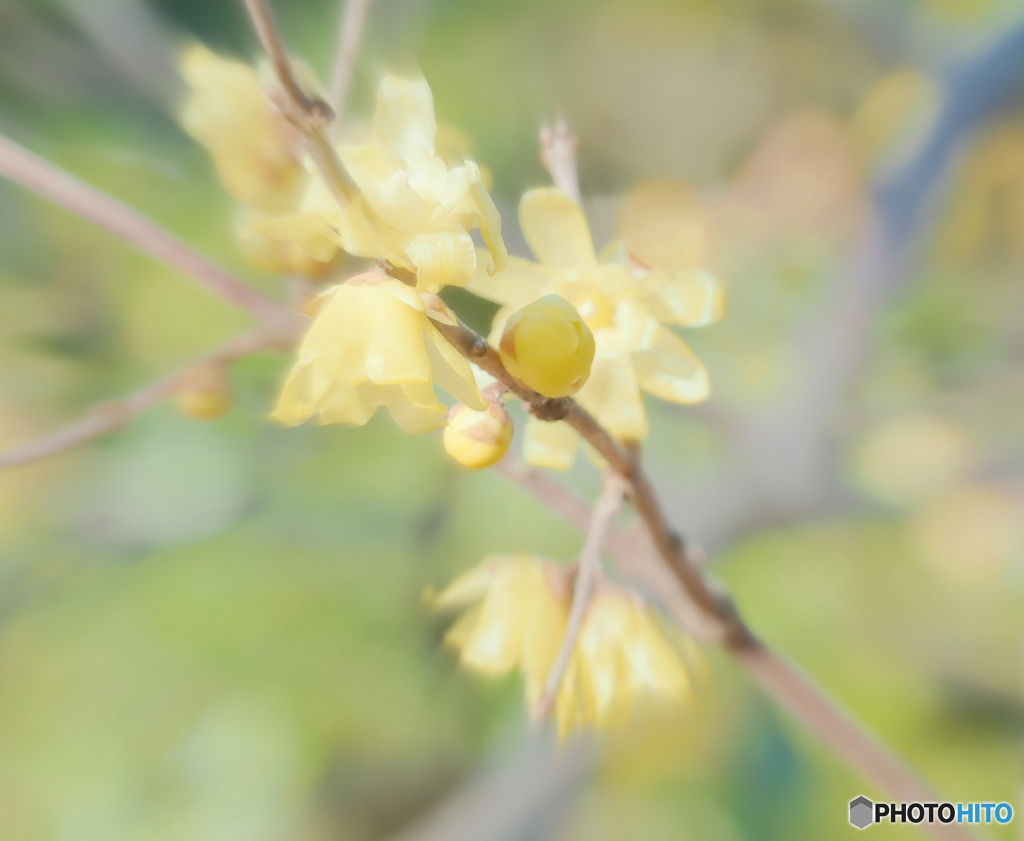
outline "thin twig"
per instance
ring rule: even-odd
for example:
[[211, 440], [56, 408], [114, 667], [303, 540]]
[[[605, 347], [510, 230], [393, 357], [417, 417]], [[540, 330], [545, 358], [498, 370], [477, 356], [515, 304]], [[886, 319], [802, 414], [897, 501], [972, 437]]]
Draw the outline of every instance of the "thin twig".
[[562, 643], [534, 712], [535, 721], [544, 721], [549, 715], [576, 643], [601, 565], [601, 557], [606, 535], [614, 517], [621, 509], [625, 481], [615, 473], [610, 472], [605, 475], [604, 489], [593, 508], [579, 560], [570, 613]]
[[132, 208], [86, 184], [53, 164], [39, 157], [6, 137], [0, 135], [0, 174], [76, 214], [97, 224], [155, 257], [187, 274], [210, 292], [251, 313], [267, 324], [286, 325], [295, 315], [283, 305], [264, 295], [216, 266], [165, 229]]
[[0, 470], [22, 465], [55, 456], [124, 426], [144, 411], [176, 393], [194, 370], [201, 366], [228, 364], [252, 353], [266, 349], [282, 349], [279, 335], [273, 330], [261, 325], [234, 338], [212, 352], [182, 369], [128, 396], [97, 405], [86, 417], [62, 429], [31, 442], [0, 453]]
[[546, 126], [542, 127], [540, 133], [540, 154], [541, 162], [548, 171], [554, 184], [576, 202], [581, 205], [581, 194], [578, 177], [576, 156], [578, 147], [578, 142], [565, 119], [556, 122], [553, 128]]
[[335, 114], [335, 122], [332, 130], [336, 132], [340, 127], [347, 103], [348, 96], [362, 40], [371, 0], [348, 0], [342, 18], [329, 86], [329, 103]]
[[344, 206], [356, 195], [356, 188], [343, 166], [329, 137], [328, 128], [334, 117], [331, 107], [320, 98], [312, 98], [304, 92], [298, 82], [272, 13], [264, 0], [245, 0], [245, 4], [257, 35], [272, 64], [283, 94], [279, 103], [284, 116], [303, 138], [306, 148], [336, 200]]

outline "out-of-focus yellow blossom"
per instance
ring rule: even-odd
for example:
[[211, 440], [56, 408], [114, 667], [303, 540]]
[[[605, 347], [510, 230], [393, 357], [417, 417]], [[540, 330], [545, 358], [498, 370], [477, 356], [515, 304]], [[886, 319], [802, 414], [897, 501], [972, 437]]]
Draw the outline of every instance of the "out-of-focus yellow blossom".
[[449, 170], [434, 149], [437, 132], [431, 91], [425, 80], [385, 76], [378, 89], [376, 113], [370, 135], [344, 141], [337, 147], [340, 159], [360, 192], [342, 207], [319, 176], [313, 176], [298, 213], [263, 219], [252, 224], [256, 233], [298, 243], [311, 257], [328, 261], [339, 247], [357, 256], [385, 260], [416, 275], [419, 288], [434, 291], [445, 285], [464, 285], [476, 274], [478, 258], [469, 230], [479, 228], [490, 252], [490, 271], [501, 270], [507, 260], [497, 210], [482, 183], [479, 167], [471, 160]]
[[705, 270], [714, 263], [711, 223], [706, 211], [698, 196], [683, 183], [666, 180], [649, 180], [635, 186], [624, 198], [616, 219], [616, 232], [628, 244], [630, 251], [648, 265], [676, 271], [688, 270], [695, 271]]
[[947, 491], [965, 472], [971, 456], [970, 442], [962, 429], [936, 416], [914, 414], [890, 419], [869, 433], [855, 457], [854, 470], [859, 483], [875, 497], [894, 505], [918, 505]]
[[221, 416], [230, 408], [232, 400], [231, 382], [223, 365], [215, 364], [204, 364], [196, 367], [187, 373], [176, 394], [177, 406], [181, 413], [196, 420], [211, 420]]
[[532, 707], [538, 702], [559, 651], [568, 618], [569, 603], [565, 569], [558, 564], [524, 553], [493, 555], [453, 581], [442, 593], [433, 599], [433, 606], [440, 610], [468, 608], [446, 633], [445, 642], [457, 650], [464, 665], [492, 675], [503, 674], [517, 668], [524, 674], [527, 703]]
[[649, 608], [636, 595], [607, 586], [595, 594], [588, 607], [555, 701], [555, 718], [560, 737], [564, 737], [574, 730], [590, 726], [600, 729], [623, 725], [634, 711], [646, 704], [681, 704], [690, 695], [690, 680], [680, 655], [663, 634]]
[[285, 381], [273, 418], [290, 425], [302, 423], [315, 414], [322, 423], [365, 424], [380, 405], [386, 405], [397, 423], [407, 432], [422, 433], [445, 425], [447, 408], [438, 401], [434, 388], [435, 382], [464, 404], [481, 411], [486, 408], [468, 363], [440, 334], [426, 313], [455, 323], [454, 314], [433, 294], [421, 292], [378, 272], [369, 272], [323, 292], [314, 321], [300, 345], [297, 360]]
[[301, 144], [294, 131], [273, 106], [255, 69], [241, 62], [219, 56], [197, 43], [182, 55], [181, 72], [191, 90], [179, 114], [184, 129], [210, 152], [220, 178], [227, 190], [240, 203], [271, 213], [291, 210], [299, 202], [306, 179], [306, 172], [301, 162]]
[[954, 585], [959, 585], [996, 580], [1007, 575], [1024, 557], [1024, 502], [1000, 488], [978, 483], [957, 487], [931, 500], [914, 514], [909, 523], [910, 542], [920, 558], [932, 572]]
[[595, 351], [593, 334], [579, 313], [568, 301], [557, 295], [548, 295], [531, 303], [508, 318], [498, 346], [502, 361], [509, 373], [534, 390], [548, 397], [562, 397], [576, 393], [585, 382], [589, 374]]
[[448, 413], [448, 424], [443, 431], [443, 442], [445, 450], [454, 460], [467, 467], [477, 469], [488, 467], [498, 462], [508, 451], [513, 435], [512, 421], [503, 405], [491, 402], [482, 413], [458, 402]]
[[235, 227], [235, 239], [240, 253], [249, 264], [266, 273], [288, 276], [301, 276], [318, 282], [341, 271], [346, 263], [346, 253], [338, 250], [330, 260], [322, 261], [311, 256], [295, 242], [274, 239], [252, 231], [252, 220], [257, 217], [250, 213], [241, 213]]
[[[710, 273], [649, 271], [633, 274], [627, 250], [621, 244], [608, 247], [600, 256], [596, 255], [587, 223], [579, 205], [556, 188], [537, 188], [524, 194], [518, 211], [524, 235], [539, 263], [512, 257], [504, 272], [491, 276], [480, 269], [468, 286], [470, 291], [503, 305], [493, 321], [492, 342], [502, 335], [507, 319], [526, 305], [548, 295], [559, 295], [575, 306], [594, 336], [596, 350], [590, 376], [574, 397], [616, 437], [641, 440], [648, 432], [641, 391], [677, 403], [696, 403], [707, 398], [709, 386], [706, 370], [687, 345], [664, 324], [694, 327], [711, 323], [721, 316], [722, 296], [720, 284]], [[565, 422], [547, 423], [531, 418], [526, 422], [524, 454], [531, 464], [567, 470], [574, 462], [580, 438]]]

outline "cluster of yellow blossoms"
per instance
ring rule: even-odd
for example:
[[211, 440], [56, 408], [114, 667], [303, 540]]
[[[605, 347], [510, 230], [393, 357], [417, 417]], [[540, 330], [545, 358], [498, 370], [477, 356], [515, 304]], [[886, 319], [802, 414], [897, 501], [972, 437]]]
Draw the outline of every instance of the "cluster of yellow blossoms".
[[[526, 554], [493, 555], [457, 578], [431, 602], [437, 610], [465, 610], [448, 631], [445, 642], [457, 649], [463, 664], [494, 676], [518, 668], [524, 676], [527, 705], [536, 710], [564, 639], [569, 614], [570, 574], [565, 566]], [[690, 683], [678, 651], [668, 642], [647, 605], [631, 593], [604, 583], [588, 606], [573, 651], [555, 696], [554, 716], [560, 736], [587, 725], [605, 728], [626, 724], [637, 705], [684, 702], [690, 693]]]
[[[715, 276], [703, 271], [668, 272], [643, 264], [620, 242], [596, 253], [583, 211], [572, 198], [554, 188], [531, 189], [520, 201], [519, 223], [537, 262], [508, 256], [501, 235], [499, 215], [482, 181], [481, 168], [468, 159], [451, 166], [439, 154], [432, 95], [425, 80], [385, 76], [378, 89], [376, 113], [369, 127], [342, 135], [336, 153], [355, 188], [350, 198], [337, 196], [304, 153], [303, 142], [276, 107], [281, 95], [270, 78], [250, 67], [195, 45], [184, 54], [181, 71], [191, 90], [181, 112], [182, 126], [210, 152], [220, 179], [239, 205], [234, 228], [244, 255], [264, 270], [313, 278], [337, 275], [348, 256], [374, 261], [374, 265], [326, 289], [313, 302], [314, 317], [272, 416], [285, 424], [300, 424], [315, 415], [321, 423], [365, 424], [383, 404], [401, 428], [417, 434], [445, 426], [444, 446], [455, 459], [470, 467], [489, 467], [506, 453], [513, 435], [505, 404], [483, 398], [474, 368], [444, 337], [436, 325], [457, 325], [457, 317], [436, 295], [444, 286], [459, 286], [501, 305], [490, 336], [508, 373], [548, 398], [572, 395], [616, 438], [636, 441], [648, 435], [644, 393], [675, 403], [697, 403], [708, 395], [708, 376], [702, 364], [671, 326], [698, 327], [718, 319], [724, 294]], [[455, 581], [434, 601], [438, 608], [469, 607], [447, 635], [466, 664], [491, 673], [522, 669], [530, 707], [538, 705], [565, 637], [573, 579], [566, 567], [525, 555], [492, 557]], [[690, 688], [682, 662], [641, 599], [603, 582], [588, 605], [554, 699], [555, 718], [562, 734], [589, 722], [601, 727], [624, 721], [640, 698], [683, 699]], [[579, 445], [578, 433], [564, 422], [543, 422], [531, 416], [526, 421], [524, 455], [529, 463], [565, 470], [573, 464]], [[450, 409], [439, 399], [435, 385], [459, 401]], [[475, 247], [470, 230], [478, 229], [487, 249]]]

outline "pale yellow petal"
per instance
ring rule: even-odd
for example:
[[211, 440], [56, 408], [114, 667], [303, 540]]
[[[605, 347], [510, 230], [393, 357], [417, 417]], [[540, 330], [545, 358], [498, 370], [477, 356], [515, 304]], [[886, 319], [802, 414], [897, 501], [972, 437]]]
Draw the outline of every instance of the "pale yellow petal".
[[556, 597], [548, 584], [542, 564], [534, 562], [529, 574], [532, 579], [530, 586], [534, 593], [526, 613], [521, 665], [525, 681], [525, 692], [528, 705], [532, 708], [539, 700], [558, 654], [564, 636], [568, 615], [568, 605]]
[[579, 435], [573, 428], [563, 421], [546, 422], [530, 416], [526, 422], [524, 445], [524, 459], [530, 465], [564, 471], [570, 469], [575, 460], [579, 445]]
[[725, 293], [724, 286], [714, 274], [701, 270], [684, 270], [673, 272], [653, 272], [638, 279], [638, 284], [648, 292], [648, 303], [654, 316], [661, 322], [691, 327], [703, 326], [720, 320], [724, 311]]
[[557, 267], [595, 264], [596, 258], [588, 224], [580, 206], [564, 193], [556, 188], [535, 188], [524, 194], [520, 202], [519, 211], [520, 224], [526, 241], [539, 261]]
[[672, 647], [657, 626], [647, 607], [635, 604], [633, 633], [623, 636], [622, 642], [627, 671], [627, 684], [636, 692], [643, 691], [682, 701], [689, 691], [689, 681], [685, 667], [679, 655]]
[[287, 377], [283, 386], [275, 409], [271, 415], [275, 420], [288, 425], [297, 425], [306, 421], [314, 414], [318, 400], [329, 386], [328, 380], [318, 371], [313, 363], [300, 361], [295, 364]]
[[471, 237], [462, 227], [451, 227], [415, 234], [406, 245], [406, 253], [417, 274], [417, 288], [435, 291], [446, 285], [463, 286], [471, 280], [476, 270], [476, 251]]
[[486, 269], [490, 257], [484, 252], [478, 251], [477, 264], [477, 271], [465, 288], [479, 296], [497, 303], [510, 306], [514, 310], [518, 309], [546, 294], [546, 288], [551, 281], [552, 273], [551, 269], [540, 264], [517, 257], [509, 257], [507, 266], [504, 270], [492, 276]]
[[433, 372], [433, 381], [460, 402], [477, 411], [483, 411], [488, 405], [481, 395], [469, 363], [439, 332], [424, 316], [425, 343]]
[[481, 613], [481, 605], [476, 605], [465, 613], [449, 628], [444, 637], [444, 643], [461, 652], [472, 639], [477, 627]]
[[326, 394], [317, 402], [318, 420], [323, 424], [344, 423], [361, 426], [368, 422], [379, 406], [383, 404], [386, 398], [386, 387], [367, 382], [355, 385], [345, 382], [335, 382]]
[[646, 438], [648, 431], [647, 418], [632, 361], [627, 355], [597, 355], [592, 366], [590, 376], [576, 396], [577, 401], [592, 414], [614, 437], [640, 440]]
[[340, 241], [344, 249], [350, 254], [371, 259], [381, 259], [386, 260], [394, 265], [412, 271], [416, 270], [405, 251], [411, 235], [399, 231], [385, 224], [367, 202], [365, 196], [359, 196], [338, 213], [338, 232]]
[[[387, 386], [386, 404], [390, 413], [398, 425], [406, 432], [413, 434], [422, 434], [443, 427], [447, 422], [447, 408], [437, 400], [432, 388], [419, 383], [404, 383], [400, 385]], [[433, 399], [431, 403], [424, 391], [428, 388]]]
[[634, 354], [634, 364], [641, 389], [661, 399], [682, 404], [701, 402], [707, 398], [710, 388], [706, 369], [689, 347], [677, 336], [666, 328], [658, 328], [648, 348]]
[[501, 234], [501, 220], [500, 215], [491, 197], [481, 182], [477, 181], [471, 185], [467, 194], [454, 212], [470, 218], [463, 221], [466, 228], [478, 227], [489, 252], [489, 257], [484, 266], [485, 274], [492, 275], [504, 271], [509, 260], [509, 256]]
[[506, 563], [497, 566], [494, 581], [480, 606], [480, 614], [473, 633], [466, 641], [462, 650], [463, 662], [482, 671], [493, 673], [503, 673], [520, 665], [523, 647], [524, 619], [526, 607], [524, 599], [530, 595], [521, 588], [521, 571], [517, 564]]
[[422, 78], [407, 79], [387, 74], [381, 81], [377, 93], [377, 107], [372, 130], [382, 144], [404, 161], [416, 154], [426, 152], [433, 154], [437, 130], [432, 93], [426, 80]]
[[459, 575], [439, 594], [432, 601], [432, 605], [435, 609], [444, 610], [468, 606], [482, 599], [495, 579], [495, 565], [485, 560]]
[[431, 224], [432, 208], [411, 186], [408, 174], [402, 168], [398, 162], [380, 142], [372, 141], [367, 143], [349, 144], [339, 146], [339, 156], [361, 192], [362, 198], [375, 212], [381, 221], [392, 228], [411, 235]]

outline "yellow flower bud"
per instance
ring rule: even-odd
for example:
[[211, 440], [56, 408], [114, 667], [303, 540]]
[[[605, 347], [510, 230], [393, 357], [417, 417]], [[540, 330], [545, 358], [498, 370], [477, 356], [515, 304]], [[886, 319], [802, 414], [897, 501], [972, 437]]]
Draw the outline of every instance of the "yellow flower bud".
[[565, 299], [557, 295], [548, 295], [537, 300], [513, 314], [507, 321], [499, 346], [501, 359], [509, 373], [529, 387], [546, 396], [561, 397], [573, 394], [586, 382], [595, 353], [594, 337], [578, 311]]
[[476, 411], [458, 402], [451, 409], [448, 416], [449, 422], [443, 433], [443, 442], [445, 450], [454, 460], [467, 467], [476, 469], [489, 467], [498, 462], [509, 449], [513, 431], [511, 419], [503, 406], [491, 402], [485, 411]]
[[177, 393], [177, 405], [180, 412], [186, 416], [196, 420], [211, 420], [222, 416], [230, 407], [232, 400], [230, 381], [222, 365], [214, 364], [204, 364], [196, 367], [186, 375]]

